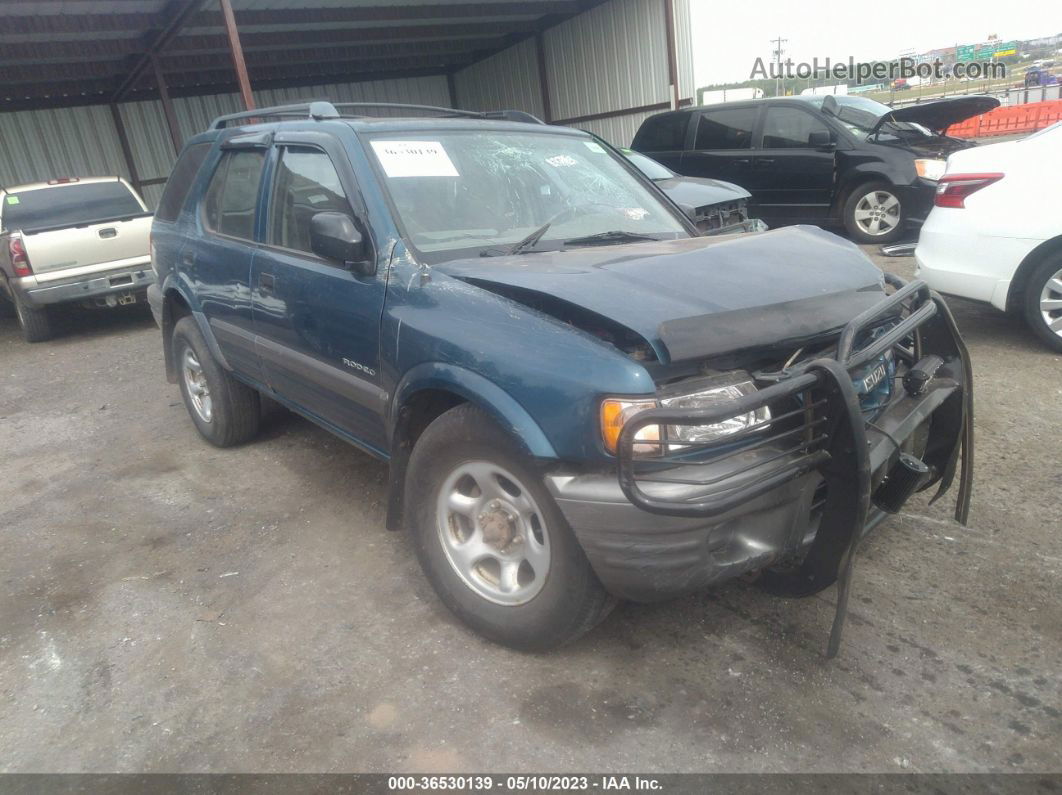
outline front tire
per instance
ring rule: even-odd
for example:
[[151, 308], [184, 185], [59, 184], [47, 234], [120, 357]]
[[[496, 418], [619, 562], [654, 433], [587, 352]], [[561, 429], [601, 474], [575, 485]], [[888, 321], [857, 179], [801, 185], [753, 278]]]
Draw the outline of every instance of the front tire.
[[259, 428], [261, 413], [258, 393], [236, 379], [220, 367], [214, 359], [194, 319], [188, 315], [177, 322], [172, 337], [173, 354], [178, 370], [178, 381], [188, 413], [202, 436], [217, 447], [228, 447], [248, 441], [255, 436]]
[[1062, 258], [1056, 255], [1039, 265], [1032, 273], [1027, 284], [1024, 300], [1025, 317], [1028, 323], [1046, 344], [1057, 351], [1062, 351]]
[[854, 241], [866, 244], [887, 244], [895, 241], [904, 233], [906, 221], [906, 212], [892, 185], [884, 182], [875, 182], [856, 186], [846, 200], [843, 212], [843, 218], [846, 229]]
[[12, 293], [12, 299], [16, 317], [19, 323], [25, 341], [31, 343], [41, 342], [51, 339], [53, 335], [52, 320], [47, 307], [33, 307], [20, 298], [17, 293]]
[[410, 458], [405, 494], [415, 550], [423, 570], [442, 602], [474, 631], [505, 646], [525, 650], [546, 650], [567, 643], [586, 633], [606, 617], [616, 602], [600, 583], [529, 457], [484, 412], [466, 403], [439, 416], [420, 436]]

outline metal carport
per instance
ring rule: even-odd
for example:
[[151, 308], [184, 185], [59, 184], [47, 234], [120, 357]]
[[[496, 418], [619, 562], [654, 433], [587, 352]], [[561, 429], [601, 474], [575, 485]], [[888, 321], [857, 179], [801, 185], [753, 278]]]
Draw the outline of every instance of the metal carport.
[[521, 108], [551, 122], [585, 127], [618, 144], [627, 145], [642, 119], [654, 112], [690, 102], [693, 90], [690, 0], [495, 0], [480, 3], [449, 0], [310, 0], [42, 0], [4, 0], [0, 5], [0, 184], [14, 184], [62, 176], [121, 174], [138, 186], [153, 206], [183, 140], [205, 128], [214, 115], [304, 99], [408, 102], [478, 110]]

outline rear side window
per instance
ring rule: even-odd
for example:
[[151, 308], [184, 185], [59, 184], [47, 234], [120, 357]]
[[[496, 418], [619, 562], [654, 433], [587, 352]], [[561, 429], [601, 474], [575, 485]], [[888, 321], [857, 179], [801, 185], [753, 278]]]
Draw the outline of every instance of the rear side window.
[[752, 131], [755, 124], [758, 108], [754, 107], [715, 110], [702, 113], [698, 124], [695, 147], [698, 150], [721, 150], [746, 149], [751, 146]]
[[212, 179], [205, 198], [204, 219], [209, 228], [221, 234], [251, 241], [254, 236], [254, 224], [258, 191], [265, 159], [264, 152], [257, 150], [232, 150], [224, 154]]
[[810, 134], [816, 131], [828, 132], [826, 126], [808, 113], [793, 107], [768, 107], [763, 132], [762, 148], [807, 148]]
[[29, 230], [102, 222], [145, 213], [143, 206], [128, 187], [118, 180], [98, 183], [75, 183], [5, 195], [2, 211], [2, 225], [4, 231]]
[[310, 221], [315, 214], [322, 212], [338, 212], [353, 217], [353, 213], [332, 161], [323, 151], [301, 147], [283, 148], [276, 174], [269, 239], [272, 244], [289, 249], [310, 253]]
[[201, 143], [186, 147], [174, 167], [167, 181], [155, 214], [156, 219], [171, 222], [176, 220], [184, 203], [192, 183], [211, 148], [212, 143]]
[[685, 113], [661, 114], [646, 120], [641, 126], [633, 142], [633, 148], [644, 152], [684, 150], [686, 133], [688, 126], [689, 114]]

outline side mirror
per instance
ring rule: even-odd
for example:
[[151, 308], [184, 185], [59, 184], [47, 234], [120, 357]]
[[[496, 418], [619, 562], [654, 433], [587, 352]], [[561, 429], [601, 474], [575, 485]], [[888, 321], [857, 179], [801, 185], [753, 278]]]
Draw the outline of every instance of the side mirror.
[[808, 136], [808, 147], [823, 150], [833, 149], [835, 146], [830, 132], [826, 130], [812, 130]]
[[367, 276], [375, 273], [375, 263], [367, 259], [367, 248], [363, 236], [350, 216], [336, 212], [319, 212], [310, 219], [310, 243], [312, 251], [323, 258], [339, 262], [359, 275]]

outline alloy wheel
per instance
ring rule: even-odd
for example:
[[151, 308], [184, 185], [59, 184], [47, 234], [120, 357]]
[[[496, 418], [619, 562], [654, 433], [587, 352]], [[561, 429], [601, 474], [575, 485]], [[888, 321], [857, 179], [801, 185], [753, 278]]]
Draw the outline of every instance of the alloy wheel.
[[875, 190], [862, 197], [856, 205], [853, 214], [855, 222], [866, 235], [877, 237], [886, 235], [896, 228], [901, 219], [900, 202], [894, 195], [886, 191]]
[[210, 390], [203, 369], [194, 352], [191, 348], [186, 348], [183, 355], [182, 370], [185, 385], [194, 410], [201, 420], [209, 424], [212, 419], [212, 400]]
[[1058, 336], [1062, 336], [1062, 268], [1047, 280], [1040, 295], [1039, 308], [1045, 325]]

